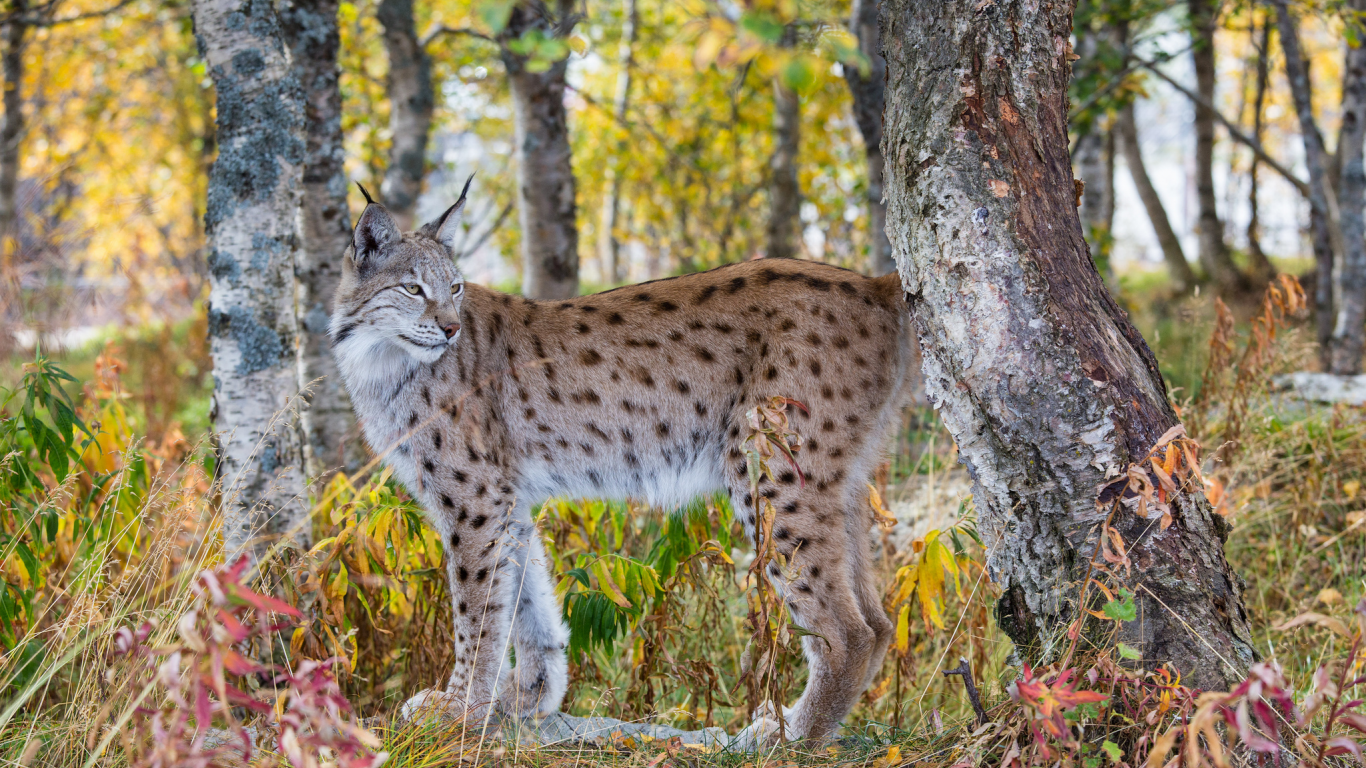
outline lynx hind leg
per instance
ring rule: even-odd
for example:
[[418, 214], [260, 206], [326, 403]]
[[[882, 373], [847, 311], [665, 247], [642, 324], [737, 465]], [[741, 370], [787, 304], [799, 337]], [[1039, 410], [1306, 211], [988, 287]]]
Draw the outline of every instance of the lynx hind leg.
[[549, 560], [534, 522], [525, 512], [514, 526], [517, 542], [512, 554], [511, 573], [512, 585], [511, 604], [515, 606], [512, 621], [512, 635], [516, 666], [506, 669], [499, 685], [499, 708], [505, 712], [519, 717], [547, 715], [558, 710], [567, 688], [568, 670], [565, 650], [570, 635], [563, 621], [554, 592]]
[[[759, 486], [760, 495], [769, 499], [775, 508], [774, 543], [792, 566], [787, 576], [773, 563], [765, 575], [789, 604], [795, 622], [813, 634], [801, 639], [808, 666], [808, 686], [785, 717], [783, 736], [788, 739], [822, 738], [832, 733], [854, 704], [864, 688], [877, 634], [864, 618], [845, 516], [842, 484], [831, 488], [809, 477], [805, 487], [785, 481], [775, 485], [766, 481]], [[747, 486], [741, 480], [731, 487], [732, 502], [751, 536], [755, 517]], [[770, 737], [772, 716], [764, 715], [740, 736], [740, 740]]]
[[868, 663], [866, 677], [858, 695], [860, 695], [872, 685], [880, 672], [886, 652], [894, 637], [894, 627], [882, 605], [880, 592], [870, 550], [872, 543], [867, 516], [861, 504], [855, 504], [846, 517], [850, 547], [850, 573], [855, 584], [859, 608], [864, 621], [874, 631], [874, 641]]

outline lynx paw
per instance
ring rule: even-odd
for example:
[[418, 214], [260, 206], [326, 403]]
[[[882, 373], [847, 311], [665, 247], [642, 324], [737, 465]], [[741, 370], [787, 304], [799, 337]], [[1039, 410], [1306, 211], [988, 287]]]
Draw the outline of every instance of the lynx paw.
[[545, 716], [558, 710], [567, 687], [567, 661], [563, 652], [558, 649], [538, 657], [518, 660], [518, 666], [507, 671], [499, 688], [499, 710], [517, 717]]
[[459, 719], [465, 715], [465, 706], [459, 698], [449, 692], [432, 689], [428, 689], [415, 694], [404, 703], [400, 710], [401, 721], [408, 722], [416, 720], [421, 721], [438, 718]]

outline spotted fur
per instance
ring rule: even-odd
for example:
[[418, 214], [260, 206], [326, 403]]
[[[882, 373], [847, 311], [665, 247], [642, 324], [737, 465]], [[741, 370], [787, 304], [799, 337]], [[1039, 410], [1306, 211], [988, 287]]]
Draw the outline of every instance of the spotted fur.
[[[401, 234], [382, 206], [370, 204], [358, 222], [354, 248], [347, 253], [331, 327], [337, 359], [367, 438], [421, 503], [445, 543], [454, 615], [455, 666], [446, 692], [429, 697], [466, 714], [482, 715], [491, 704], [521, 716], [557, 710], [566, 689], [565, 630], [530, 507], [550, 496], [631, 497], [668, 510], [705, 493], [725, 491], [750, 535], [754, 521], [744, 456], [747, 409], [772, 396], [792, 397], [807, 406], [793, 418], [807, 440], [798, 457], [806, 482], [787, 470], [759, 488], [778, 510], [774, 539], [800, 575], [778, 585], [799, 623], [815, 634], [802, 639], [810, 670], [808, 687], [787, 717], [789, 738], [825, 736], [838, 726], [879, 667], [892, 630], [870, 571], [865, 481], [884, 452], [888, 431], [904, 399], [910, 340], [903, 295], [895, 276], [872, 280], [832, 266], [793, 260], [754, 261], [564, 301], [534, 301], [464, 284], [447, 242], [461, 203], [417, 233]], [[516, 668], [508, 669], [508, 646], [515, 648]]]

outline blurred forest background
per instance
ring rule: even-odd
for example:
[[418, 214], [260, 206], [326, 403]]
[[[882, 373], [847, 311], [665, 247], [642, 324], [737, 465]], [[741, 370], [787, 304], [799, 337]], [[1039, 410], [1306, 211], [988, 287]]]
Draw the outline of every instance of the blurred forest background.
[[[95, 677], [115, 629], [190, 606], [193, 572], [222, 560], [213, 546], [209, 297], [216, 266], [204, 229], [210, 173], [218, 153], [214, 84], [186, 0], [4, 0], [0, 46], [0, 357], [7, 479], [0, 546], [0, 677], [8, 707], [0, 717], [0, 751], [31, 757], [35, 738], [52, 750], [52, 765], [90, 750], [142, 681], [133, 670]], [[1365, 251], [1361, 125], [1343, 115], [1366, 102], [1360, 1], [1081, 0], [1076, 15], [1070, 121], [1079, 210], [1097, 268], [1153, 348], [1190, 431], [1219, 459], [1206, 467], [1216, 508], [1234, 524], [1228, 557], [1246, 578], [1260, 649], [1305, 681], [1351, 634], [1341, 619], [1366, 589], [1366, 498], [1359, 494], [1366, 461], [1361, 408], [1307, 404], [1276, 392], [1271, 375], [1303, 369], [1360, 374], [1360, 362], [1328, 352], [1342, 317], [1359, 340], [1366, 286], [1342, 283], [1343, 265]], [[460, 264], [468, 280], [515, 293], [537, 284], [519, 208], [515, 74], [563, 76], [564, 122], [573, 173], [559, 256], [574, 268], [562, 281], [581, 294], [760, 257], [795, 256], [878, 275], [894, 269], [882, 228], [880, 126], [868, 87], [883, 75], [868, 0], [585, 0], [558, 3], [558, 24], [509, 33], [514, 4], [492, 0], [342, 0], [337, 10], [340, 147], [329, 182], [348, 207], [328, 219], [347, 228], [363, 207], [357, 181], [408, 222], [426, 222], [450, 205], [473, 172]], [[568, 709], [633, 718], [664, 712], [679, 726], [743, 724], [747, 711], [738, 686], [748, 544], [719, 499], [665, 521], [629, 506], [556, 499], [540, 512], [561, 574], [566, 613], [579, 606]], [[277, 574], [284, 598], [306, 611], [277, 652], [297, 658], [341, 658], [341, 686], [361, 714], [381, 714], [446, 674], [449, 623], [439, 545], [410, 498], [365, 456], [353, 432], [310, 488], [311, 547]], [[943, 671], [957, 655], [971, 659], [989, 701], [1004, 701], [1013, 663], [992, 616], [967, 481], [950, 438], [926, 402], [910, 407], [877, 488], [899, 525], [882, 538], [888, 609], [899, 622], [896, 651], [855, 715], [897, 730], [966, 722], [971, 710]], [[1297, 278], [1310, 312], [1293, 318], [1262, 298], [1279, 274]], [[299, 308], [300, 327], [319, 333], [319, 301]], [[277, 2], [283, 19], [325, 6]], [[787, 691], [800, 690], [800, 666], [782, 668]]]

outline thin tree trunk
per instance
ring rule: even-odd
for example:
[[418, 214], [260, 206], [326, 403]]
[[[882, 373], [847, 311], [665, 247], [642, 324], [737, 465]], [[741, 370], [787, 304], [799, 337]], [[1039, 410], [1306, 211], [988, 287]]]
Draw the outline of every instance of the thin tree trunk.
[[[1260, 240], [1259, 201], [1258, 196], [1259, 188], [1258, 181], [1259, 159], [1254, 152], [1249, 171], [1249, 201], [1250, 214], [1246, 232], [1250, 265], [1254, 279], [1264, 284], [1274, 278], [1276, 271], [1261, 246]], [[1263, 133], [1265, 100], [1269, 81], [1269, 47], [1272, 22], [1269, 16], [1263, 16], [1260, 41], [1256, 45], [1257, 55], [1253, 109], [1253, 140], [1260, 145]]]
[[241, 3], [236, 0], [194, 0], [193, 24], [216, 89], [218, 154], [210, 175], [205, 218], [211, 285], [208, 325], [215, 380], [212, 413], [218, 438], [218, 476], [222, 483], [223, 541], [229, 552], [248, 550], [258, 557], [272, 538], [302, 529], [306, 520], [302, 438], [289, 411], [299, 390], [296, 345], [298, 338], [294, 276], [300, 232], [300, 189], [305, 152], [303, 103], [274, 8], [270, 3]]
[[1311, 83], [1307, 64], [1302, 57], [1296, 25], [1284, 0], [1274, 0], [1281, 42], [1285, 57], [1286, 73], [1300, 124], [1306, 164], [1309, 173], [1310, 227], [1316, 266], [1315, 301], [1316, 329], [1322, 367], [1327, 371], [1331, 366], [1330, 345], [1334, 321], [1333, 281], [1334, 249], [1330, 231], [1331, 217], [1329, 195], [1333, 194], [1327, 183], [1327, 163], [1323, 140], [1313, 115]]
[[518, 200], [523, 262], [523, 296], [536, 299], [559, 299], [572, 297], [578, 293], [578, 234], [576, 226], [575, 180], [563, 97], [568, 60], [559, 60], [540, 72], [529, 70], [526, 57], [509, 50], [507, 43], [533, 28], [561, 38], [567, 37], [576, 22], [573, 0], [557, 0], [555, 18], [549, 18], [541, 4], [523, 3], [514, 8], [502, 38], [502, 57], [508, 73], [513, 101], [518, 183]]
[[307, 473], [322, 482], [338, 467], [351, 474], [366, 462], [364, 444], [354, 432], [355, 420], [348, 396], [331, 353], [328, 332], [330, 307], [340, 276], [341, 256], [352, 240], [347, 198], [348, 183], [345, 171], [341, 123], [342, 107], [337, 59], [340, 40], [337, 22], [338, 0], [295, 0], [280, 7], [281, 25], [291, 55], [295, 76], [303, 89], [305, 154], [302, 176], [302, 236], [296, 273], [300, 331], [299, 358], [300, 386], [312, 389], [302, 416]]
[[886, 62], [882, 56], [878, 17], [881, 0], [853, 0], [850, 27], [870, 65], [866, 76], [856, 67], [846, 66], [845, 73], [852, 99], [854, 117], [864, 141], [868, 181], [867, 198], [869, 210], [869, 274], [877, 276], [889, 273], [896, 268], [891, 253], [891, 245], [886, 233], [886, 206], [883, 196], [884, 159], [881, 150], [882, 124], [884, 107]]
[[[603, 235], [601, 239], [602, 247], [603, 279], [610, 284], [616, 284], [622, 280], [620, 257], [621, 244], [616, 234], [621, 207], [621, 181], [615, 173], [610, 173], [602, 219]], [[614, 101], [613, 110], [618, 125], [624, 124], [628, 109], [635, 61], [634, 48], [638, 35], [639, 20], [637, 0], [628, 0], [625, 11], [620, 52], [622, 60]], [[628, 147], [621, 147], [622, 152], [627, 152]]]
[[[1331, 373], [1353, 376], [1362, 372], [1363, 343], [1366, 332], [1366, 223], [1363, 208], [1366, 203], [1366, 169], [1363, 165], [1363, 142], [1366, 132], [1366, 44], [1347, 50], [1343, 103], [1343, 128], [1338, 151], [1342, 161], [1340, 216], [1345, 249], [1338, 280], [1339, 304], [1331, 341]], [[1366, 0], [1353, 0], [1351, 8], [1359, 14], [1366, 10]]]
[[[774, 127], [775, 147], [770, 160], [769, 200], [770, 205], [766, 231], [767, 243], [765, 255], [770, 258], [791, 258], [797, 256], [800, 231], [800, 189], [798, 177], [797, 160], [800, 138], [800, 100], [797, 94], [786, 87], [779, 78], [774, 81]], [[795, 27], [788, 25], [781, 44], [789, 48], [795, 45]]]
[[1195, 160], [1198, 207], [1197, 231], [1200, 263], [1222, 292], [1243, 293], [1250, 289], [1249, 284], [1232, 259], [1224, 237], [1223, 224], [1218, 215], [1213, 173], [1213, 154], [1215, 139], [1215, 117], [1208, 105], [1213, 105], [1216, 78], [1214, 41], [1219, 9], [1216, 0], [1187, 0], [1192, 27], [1193, 43], [1192, 56], [1201, 103], [1195, 104], [1194, 117], [1196, 140]]
[[[11, 18], [3, 27], [4, 48], [3, 53], [3, 121], [0, 125], [0, 257], [6, 260], [3, 266], [12, 266], [7, 262], [17, 250], [18, 226], [17, 188], [20, 159], [20, 147], [24, 126], [22, 86], [24, 74], [23, 50], [25, 37], [29, 27], [23, 15], [29, 10], [27, 0], [12, 0], [6, 9]], [[7, 239], [13, 239], [14, 246], [6, 245]]]
[[1190, 291], [1199, 281], [1185, 255], [1179, 238], [1171, 225], [1163, 204], [1147, 172], [1141, 151], [1133, 111], [1133, 104], [1128, 104], [1117, 114], [1115, 128], [1118, 135], [1120, 148], [1163, 253], [1170, 277], [1182, 293]]
[[403, 230], [414, 229], [414, 213], [425, 175], [427, 146], [435, 100], [432, 82], [431, 59], [421, 45], [415, 26], [413, 0], [380, 0], [376, 16], [384, 28], [383, 39], [389, 62], [388, 89], [392, 143], [389, 162], [380, 191], [386, 207], [394, 216]]
[[1083, 616], [1078, 605], [1104, 521], [1122, 536], [1135, 570], [1113, 576], [1134, 593], [1139, 619], [1119, 625], [1119, 639], [1142, 650], [1144, 667], [1170, 662], [1192, 686], [1223, 690], [1241, 677], [1255, 657], [1238, 579], [1222, 555], [1227, 526], [1215, 515], [1197, 483], [1184, 485], [1172, 498], [1173, 523], [1166, 529], [1099, 494], [1133, 467], [1156, 483], [1145, 460], [1151, 448], [1177, 422], [1151, 351], [1104, 286], [1089, 257], [1075, 205], [1066, 122], [1072, 6], [1064, 0], [944, 0], [885, 0], [882, 22], [889, 71], [884, 153], [890, 158], [887, 177], [889, 233], [922, 345], [926, 386], [974, 479], [974, 493], [991, 576], [1003, 590], [997, 618], [1025, 657], [1035, 661], [1063, 656], [1068, 626]]

